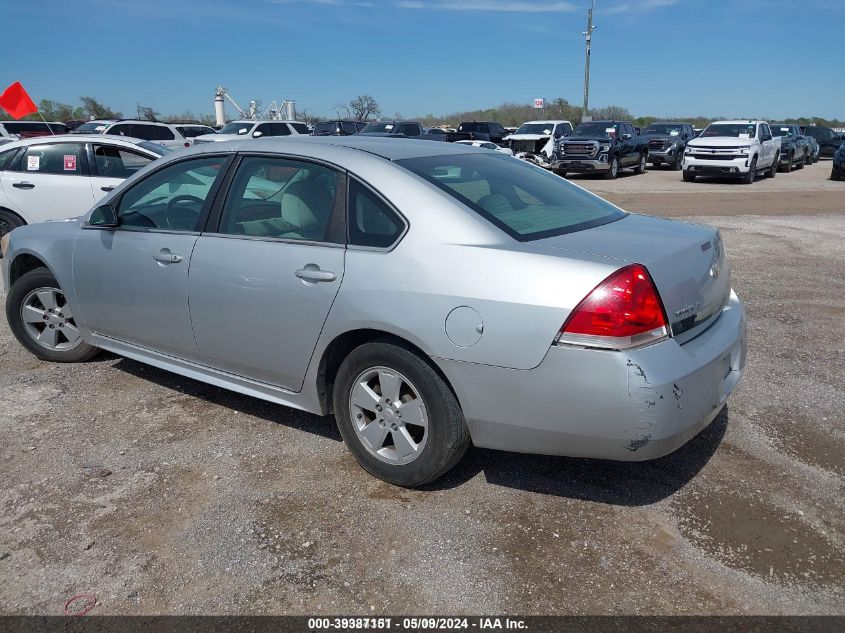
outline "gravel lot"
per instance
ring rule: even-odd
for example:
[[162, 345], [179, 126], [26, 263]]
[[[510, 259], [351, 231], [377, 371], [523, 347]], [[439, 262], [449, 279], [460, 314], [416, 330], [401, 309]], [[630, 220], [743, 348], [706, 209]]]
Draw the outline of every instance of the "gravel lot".
[[457, 613], [506, 612], [526, 614], [845, 614], [845, 258], [845, 183], [826, 182], [831, 167], [824, 163], [752, 185], [681, 182], [679, 173], [660, 170], [611, 182], [583, 177], [573, 179], [630, 209], [680, 216], [721, 227], [733, 266], [734, 284], [749, 312], [749, 356], [746, 376], [718, 419], [683, 449], [660, 461], [630, 464], [519, 455], [472, 449], [456, 470], [428, 490], [397, 489], [367, 476], [345, 450], [332, 421], [228, 392], [107, 354], [82, 365], [51, 365], [24, 353], [0, 318], [0, 430], [4, 438], [0, 455], [0, 613], [59, 614], [67, 598], [82, 592], [98, 596], [94, 614], [223, 613]]

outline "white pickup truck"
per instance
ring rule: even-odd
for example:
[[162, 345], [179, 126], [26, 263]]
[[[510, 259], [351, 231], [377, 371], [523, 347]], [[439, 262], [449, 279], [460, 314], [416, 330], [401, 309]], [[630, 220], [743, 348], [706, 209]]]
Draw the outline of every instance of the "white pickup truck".
[[709, 124], [700, 135], [687, 144], [683, 164], [683, 181], [694, 182], [697, 176], [715, 176], [739, 178], [746, 184], [753, 183], [758, 173], [763, 173], [772, 178], [776, 176], [781, 150], [781, 138], [772, 135], [768, 122], [762, 121], [747, 120], [743, 121], [720, 121]]

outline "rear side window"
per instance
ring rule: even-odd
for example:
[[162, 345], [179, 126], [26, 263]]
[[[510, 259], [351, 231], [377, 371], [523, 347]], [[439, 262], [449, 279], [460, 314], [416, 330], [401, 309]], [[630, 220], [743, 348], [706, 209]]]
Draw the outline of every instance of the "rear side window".
[[87, 166], [85, 162], [84, 147], [82, 143], [55, 143], [49, 144], [29, 146], [26, 150], [22, 163], [22, 172], [61, 175], [87, 175]]
[[151, 162], [151, 158], [118, 147], [101, 145], [95, 145], [94, 150], [97, 173], [100, 177], [121, 178], [127, 178]]
[[400, 165], [423, 178], [475, 212], [517, 240], [528, 241], [577, 231], [609, 223], [623, 218], [626, 214], [603, 200], [540, 168], [492, 152], [486, 153], [424, 157], [395, 161]]
[[291, 134], [290, 130], [286, 124], [282, 123], [270, 123], [269, 126], [269, 131], [266, 135], [273, 136], [286, 136]]
[[374, 193], [356, 181], [352, 179], [349, 190], [349, 216], [348, 221], [349, 243], [353, 245], [380, 248], [386, 248], [392, 245], [400, 236], [404, 230], [405, 225], [401, 218], [392, 210]]

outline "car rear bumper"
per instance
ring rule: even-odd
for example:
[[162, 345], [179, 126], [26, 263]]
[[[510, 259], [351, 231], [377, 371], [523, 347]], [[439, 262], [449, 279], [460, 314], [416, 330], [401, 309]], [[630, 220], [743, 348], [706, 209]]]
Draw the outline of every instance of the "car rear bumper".
[[718, 414], [743, 373], [746, 351], [746, 326], [744, 309], [734, 292], [719, 318], [706, 331], [681, 346], [673, 339], [623, 353], [554, 345], [540, 365], [531, 370], [515, 370], [441, 360], [437, 361], [457, 391], [475, 446], [518, 452], [598, 458], [627, 461], [640, 461], [660, 457], [676, 450], [705, 428]]

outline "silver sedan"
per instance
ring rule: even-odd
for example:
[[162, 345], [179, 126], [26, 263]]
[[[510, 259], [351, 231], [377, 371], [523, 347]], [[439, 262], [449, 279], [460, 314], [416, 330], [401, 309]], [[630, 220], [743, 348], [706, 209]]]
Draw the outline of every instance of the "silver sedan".
[[20, 227], [2, 239], [7, 318], [17, 339], [38, 357], [55, 362], [84, 361], [102, 349], [208, 383], [317, 414], [333, 414], [349, 450], [369, 473], [395, 484], [414, 487], [434, 480], [456, 464], [470, 444], [502, 450], [623, 460], [648, 460], [674, 451], [704, 428], [717, 415], [742, 374], [745, 357], [745, 310], [731, 288], [729, 266], [718, 230], [629, 213], [542, 169], [490, 150], [426, 141], [347, 137], [289, 139], [208, 144], [163, 158], [128, 179], [81, 219]]

